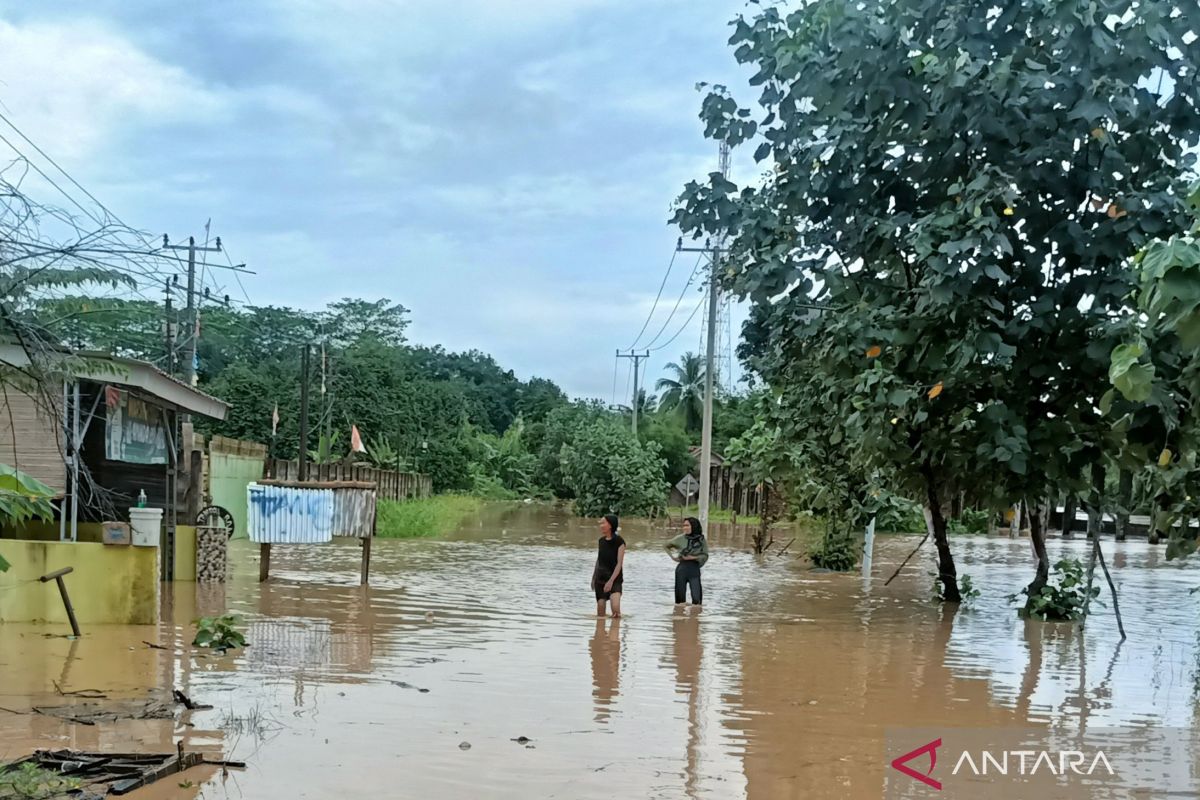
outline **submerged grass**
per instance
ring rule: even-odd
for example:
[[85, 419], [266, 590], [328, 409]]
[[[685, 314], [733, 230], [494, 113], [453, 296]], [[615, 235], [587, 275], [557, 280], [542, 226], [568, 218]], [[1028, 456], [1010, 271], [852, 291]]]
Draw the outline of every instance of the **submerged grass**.
[[453, 531], [464, 521], [479, 512], [485, 503], [483, 499], [465, 495], [447, 495], [401, 502], [385, 500], [379, 502], [377, 512], [376, 536], [384, 538], [413, 538], [445, 535]]

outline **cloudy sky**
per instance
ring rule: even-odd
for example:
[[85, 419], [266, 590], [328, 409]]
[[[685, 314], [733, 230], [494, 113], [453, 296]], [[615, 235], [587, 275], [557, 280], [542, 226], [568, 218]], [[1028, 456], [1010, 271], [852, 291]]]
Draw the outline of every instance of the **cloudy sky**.
[[[141, 0], [81, 0], [39, 3], [0, 0], [0, 103], [8, 117], [131, 226], [179, 239], [201, 232], [208, 217], [234, 258], [258, 272], [244, 283], [252, 302], [313, 308], [343, 296], [390, 297], [411, 308], [413, 340], [489, 352], [520, 375], [552, 377], [573, 395], [612, 397], [614, 350], [631, 344], [653, 302], [678, 234], [667, 226], [670, 204], [686, 180], [715, 169], [715, 147], [700, 135], [698, 80], [745, 85], [727, 44], [728, 22], [743, 6], [742, 0], [270, 0], [162, 5]], [[658, 353], [648, 369], [654, 378], [665, 361], [700, 345], [700, 314], [670, 348]], [[669, 312], [696, 261], [679, 259], [663, 294]], [[680, 328], [700, 297], [689, 289], [660, 343]], [[753, 168], [738, 153], [733, 177], [745, 179]], [[618, 382], [623, 392], [629, 368], [622, 366]]]

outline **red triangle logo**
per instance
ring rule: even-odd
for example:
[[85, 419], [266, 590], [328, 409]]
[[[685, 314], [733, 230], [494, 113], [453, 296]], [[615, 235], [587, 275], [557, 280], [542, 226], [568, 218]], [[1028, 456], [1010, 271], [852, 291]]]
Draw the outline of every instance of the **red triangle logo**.
[[[939, 738], [893, 760], [890, 765], [900, 772], [925, 784], [937, 790], [942, 790], [941, 782], [933, 778], [932, 774], [937, 762], [937, 748], [942, 745], [942, 740]], [[909, 762], [925, 754], [929, 756], [929, 765], [928, 770], [922, 773], [917, 771], [908, 765]]]

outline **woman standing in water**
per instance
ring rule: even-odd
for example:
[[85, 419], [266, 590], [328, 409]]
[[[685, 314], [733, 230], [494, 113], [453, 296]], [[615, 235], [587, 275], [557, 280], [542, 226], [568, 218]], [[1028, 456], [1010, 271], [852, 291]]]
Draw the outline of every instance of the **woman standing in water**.
[[606, 613], [606, 601], [611, 602], [613, 618], [621, 617], [620, 604], [623, 582], [623, 561], [626, 549], [626, 543], [618, 533], [619, 522], [617, 515], [609, 514], [601, 518], [599, 525], [602, 536], [598, 541], [598, 556], [592, 579], [592, 585], [597, 601], [597, 617], [603, 617]]
[[[684, 532], [668, 542], [665, 547], [668, 553], [677, 564], [675, 576], [675, 604], [680, 605], [685, 604], [687, 587], [690, 587], [692, 603], [698, 606], [702, 604], [701, 569], [708, 560], [708, 547], [699, 520], [693, 517], [684, 519], [683, 528]], [[678, 556], [674, 555], [673, 551], [678, 551]]]

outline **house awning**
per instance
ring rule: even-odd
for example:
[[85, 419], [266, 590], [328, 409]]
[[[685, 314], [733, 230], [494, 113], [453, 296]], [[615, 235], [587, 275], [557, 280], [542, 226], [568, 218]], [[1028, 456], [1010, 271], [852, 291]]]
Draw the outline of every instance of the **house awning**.
[[[134, 389], [178, 410], [223, 421], [229, 408], [227, 403], [197, 390], [163, 372], [148, 362], [96, 352], [73, 352], [52, 350], [38, 353], [38, 368], [60, 372], [75, 378]], [[11, 343], [0, 343], [0, 364], [6, 364], [19, 369], [28, 369], [32, 362], [22, 345]]]

